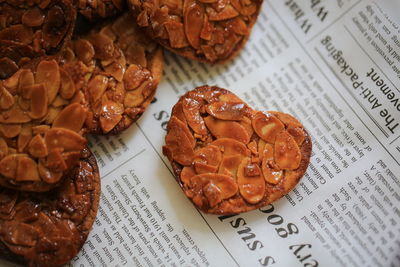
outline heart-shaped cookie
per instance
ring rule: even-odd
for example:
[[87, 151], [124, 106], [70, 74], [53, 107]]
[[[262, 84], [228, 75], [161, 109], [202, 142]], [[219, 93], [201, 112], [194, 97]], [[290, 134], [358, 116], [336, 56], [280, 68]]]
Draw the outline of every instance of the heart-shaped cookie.
[[233, 58], [244, 45], [248, 38], [259, 13], [262, 2], [262, 0], [163, 0], [159, 1], [149, 0], [129, 0], [128, 2], [132, 8], [137, 18], [138, 25], [145, 28], [148, 34], [155, 40], [168, 49], [187, 58], [204, 62], [217, 63], [221, 63]]
[[175, 174], [179, 183], [187, 197], [193, 202], [195, 206], [207, 213], [220, 214], [233, 214], [252, 210], [267, 205], [288, 193], [299, 181], [304, 174], [308, 166], [311, 154], [312, 145], [310, 136], [300, 122], [288, 114], [273, 111], [263, 112], [253, 110], [239, 98], [227, 90], [216, 87], [201, 86], [183, 95], [173, 109], [171, 118], [168, 125], [163, 152], [171, 162]]

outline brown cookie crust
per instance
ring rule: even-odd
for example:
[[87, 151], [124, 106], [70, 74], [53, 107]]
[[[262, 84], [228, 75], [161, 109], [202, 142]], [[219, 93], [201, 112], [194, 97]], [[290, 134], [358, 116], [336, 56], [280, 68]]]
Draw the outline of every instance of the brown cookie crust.
[[98, 208], [100, 196], [100, 178], [98, 168], [94, 157], [88, 149], [84, 149], [78, 166], [71, 172], [58, 188], [45, 193], [30, 193], [15, 191], [10, 189], [0, 188], [0, 257], [16, 262], [32, 266], [59, 266], [65, 264], [75, 257], [83, 245], [92, 227]]
[[234, 58], [244, 45], [249, 37], [250, 33], [259, 13], [262, 4], [262, 0], [176, 0], [168, 1], [164, 0], [160, 1], [148, 0], [129, 0], [128, 2], [134, 13], [137, 18], [138, 25], [145, 28], [148, 35], [166, 48], [175, 53], [193, 60], [211, 63], [222, 63]]
[[[45, 55], [53, 55], [58, 52], [70, 41], [74, 27], [76, 18], [76, 11], [69, 0], [43, 1], [15, 0], [0, 1], [0, 16], [4, 23], [0, 31], [0, 41], [10, 41], [14, 42], [12, 49], [15, 53], [9, 54], [10, 50], [0, 49], [0, 62], [12, 68], [6, 72], [2, 72], [0, 78], [4, 79], [9, 77], [19, 69], [25, 63], [31, 59]], [[23, 56], [25, 60], [21, 61], [18, 55], [24, 48]]]
[[253, 110], [239, 98], [227, 90], [216, 87], [201, 86], [183, 95], [172, 110], [172, 116], [168, 124], [166, 142], [163, 151], [170, 161], [178, 182], [186, 195], [196, 207], [207, 213], [220, 214], [234, 214], [256, 209], [269, 204], [287, 194], [299, 181], [307, 169], [311, 155], [312, 146], [311, 138], [302, 124], [293, 117], [285, 113], [273, 111], [259, 112]]
[[86, 144], [84, 124], [88, 113], [84, 96], [75, 86], [69, 73], [61, 67], [56, 57], [47, 57], [34, 60], [27, 68], [21, 69], [9, 78], [0, 82], [0, 185], [18, 190], [41, 192], [50, 190], [59, 184], [66, 173], [76, 165], [79, 160], [80, 152]]
[[90, 115], [87, 126], [91, 133], [100, 134], [117, 134], [126, 129], [140, 117], [153, 98], [162, 74], [163, 62], [163, 56], [161, 48], [142, 33], [138, 28], [128, 13], [114, 20], [110, 21], [86, 35], [76, 39], [65, 53], [65, 67], [75, 73], [74, 83], [79, 85], [89, 103]]

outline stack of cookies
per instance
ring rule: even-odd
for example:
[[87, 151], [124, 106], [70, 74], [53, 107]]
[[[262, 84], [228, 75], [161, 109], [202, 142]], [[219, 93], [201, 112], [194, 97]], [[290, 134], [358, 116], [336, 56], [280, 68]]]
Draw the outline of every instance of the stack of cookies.
[[[12, 261], [33, 266], [58, 266], [66, 263], [76, 256], [88, 236], [98, 209], [100, 193], [100, 176], [96, 161], [86, 145], [88, 134], [103, 135], [115, 135], [125, 130], [139, 118], [153, 99], [163, 71], [163, 53], [161, 47], [193, 60], [210, 63], [223, 63], [235, 57], [248, 39], [261, 7], [262, 0], [58, 0], [0, 0], [0, 256]], [[256, 112], [231, 92], [217, 87], [202, 86], [184, 95], [173, 108], [163, 152], [169, 159], [183, 191], [198, 208], [208, 213], [229, 214], [248, 211], [268, 204], [277, 199], [294, 187], [306, 170], [311, 152], [311, 139], [301, 123], [289, 115], [278, 112]]]
[[77, 11], [93, 20], [115, 14], [123, 5], [117, 1], [91, 6], [80, 1], [75, 3], [65, 0], [55, 1], [0, 1], [0, 197], [0, 256], [12, 261], [33, 266], [58, 266], [66, 263], [76, 256], [88, 236], [97, 212], [101, 190], [99, 171], [94, 157], [86, 146], [88, 134], [117, 134], [126, 129], [139, 118], [153, 98], [162, 73], [163, 61], [162, 49], [139, 29], [131, 15], [126, 14], [103, 20], [83, 32], [73, 34]]

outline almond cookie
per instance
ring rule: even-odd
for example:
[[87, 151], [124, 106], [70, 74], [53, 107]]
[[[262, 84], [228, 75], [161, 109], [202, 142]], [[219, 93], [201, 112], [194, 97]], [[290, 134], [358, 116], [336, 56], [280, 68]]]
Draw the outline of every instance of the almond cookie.
[[233, 58], [244, 45], [248, 38], [259, 13], [262, 2], [262, 0], [170, 0], [153, 1], [155, 0], [129, 0], [128, 2], [136, 15], [139, 26], [144, 27], [149, 35], [155, 40], [168, 49], [187, 58], [203, 62], [220, 63]]
[[71, 77], [58, 63], [54, 58], [37, 59], [31, 67], [21, 69], [9, 78], [0, 82], [0, 186], [26, 191], [46, 191], [57, 185], [62, 179], [64, 174], [77, 164], [80, 156], [80, 152], [86, 144], [84, 124], [88, 114], [83, 93], [77, 89]]
[[119, 13], [126, 8], [126, 2], [122, 0], [73, 0], [77, 8], [79, 13], [85, 17], [90, 20], [94, 20], [100, 18], [105, 18], [113, 16]]
[[[66, 0], [47, 1], [13, 0], [7, 1], [0, 1], [0, 19], [1, 23], [0, 32], [0, 40], [12, 41], [20, 45], [19, 49], [31, 49], [35, 54], [24, 52], [26, 57], [30, 58], [42, 56], [44, 54], [51, 55], [60, 51], [64, 44], [70, 40], [74, 26], [76, 17], [76, 12], [70, 1]], [[4, 64], [4, 61], [9, 62], [8, 66], [11, 66], [15, 71], [8, 70], [8, 75], [6, 78], [2, 72], [1, 79], [7, 78], [15, 72], [17, 66], [20, 67], [22, 62], [16, 62], [14, 57], [8, 57], [10, 54], [5, 53], [4, 49], [0, 49], [0, 62]], [[11, 60], [17, 63], [14, 65], [10, 64]], [[29, 48], [22, 48], [26, 46]]]
[[172, 116], [168, 125], [163, 152], [171, 162], [175, 174], [179, 183], [187, 197], [202, 211], [215, 214], [234, 214], [248, 211], [267, 205], [285, 195], [296, 185], [307, 169], [311, 154], [312, 145], [310, 136], [300, 122], [288, 114], [273, 111], [263, 112], [253, 110], [239, 98], [227, 90], [216, 87], [201, 86], [183, 95], [172, 110]]
[[91, 133], [100, 134], [117, 134], [124, 130], [137, 120], [152, 100], [162, 74], [163, 60], [162, 50], [157, 44], [146, 37], [138, 28], [129, 14], [125, 14], [114, 21], [108, 23], [99, 29], [94, 30], [85, 36], [80, 36], [64, 54], [65, 62], [65, 68], [70, 69], [76, 74], [74, 81], [84, 92], [90, 108], [90, 117], [87, 127]]
[[60, 266], [65, 264], [78, 254], [86, 239], [92, 227], [98, 209], [100, 194], [100, 180], [99, 173], [95, 159], [88, 149], [83, 149], [78, 166], [72, 171], [68, 175], [59, 187], [45, 193], [34, 193], [22, 192], [4, 188], [0, 188], [0, 256], [11, 261], [30, 266]]

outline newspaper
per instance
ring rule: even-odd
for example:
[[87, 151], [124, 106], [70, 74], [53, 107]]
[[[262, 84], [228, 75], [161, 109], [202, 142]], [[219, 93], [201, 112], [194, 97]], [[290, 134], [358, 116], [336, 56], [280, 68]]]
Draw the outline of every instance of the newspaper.
[[[79, 255], [71, 262], [71, 266], [365, 266], [400, 266], [400, 29], [400, 25], [396, 11], [400, 10], [400, 3], [395, 1], [317, 0], [271, 0], [265, 2], [250, 39], [237, 59], [227, 64], [213, 66], [194, 62], [166, 52], [164, 75], [154, 101], [139, 121], [124, 133], [114, 137], [92, 137], [89, 144], [98, 161], [102, 177], [101, 204], [91, 234]], [[313, 142], [313, 153], [307, 173], [293, 191], [272, 205], [247, 213], [230, 216], [208, 215], [198, 211], [182, 193], [172, 174], [170, 164], [161, 152], [171, 109], [181, 95], [195, 87], [204, 84], [215, 85], [232, 90], [256, 110], [277, 110], [289, 113], [299, 118], [311, 134]]]

